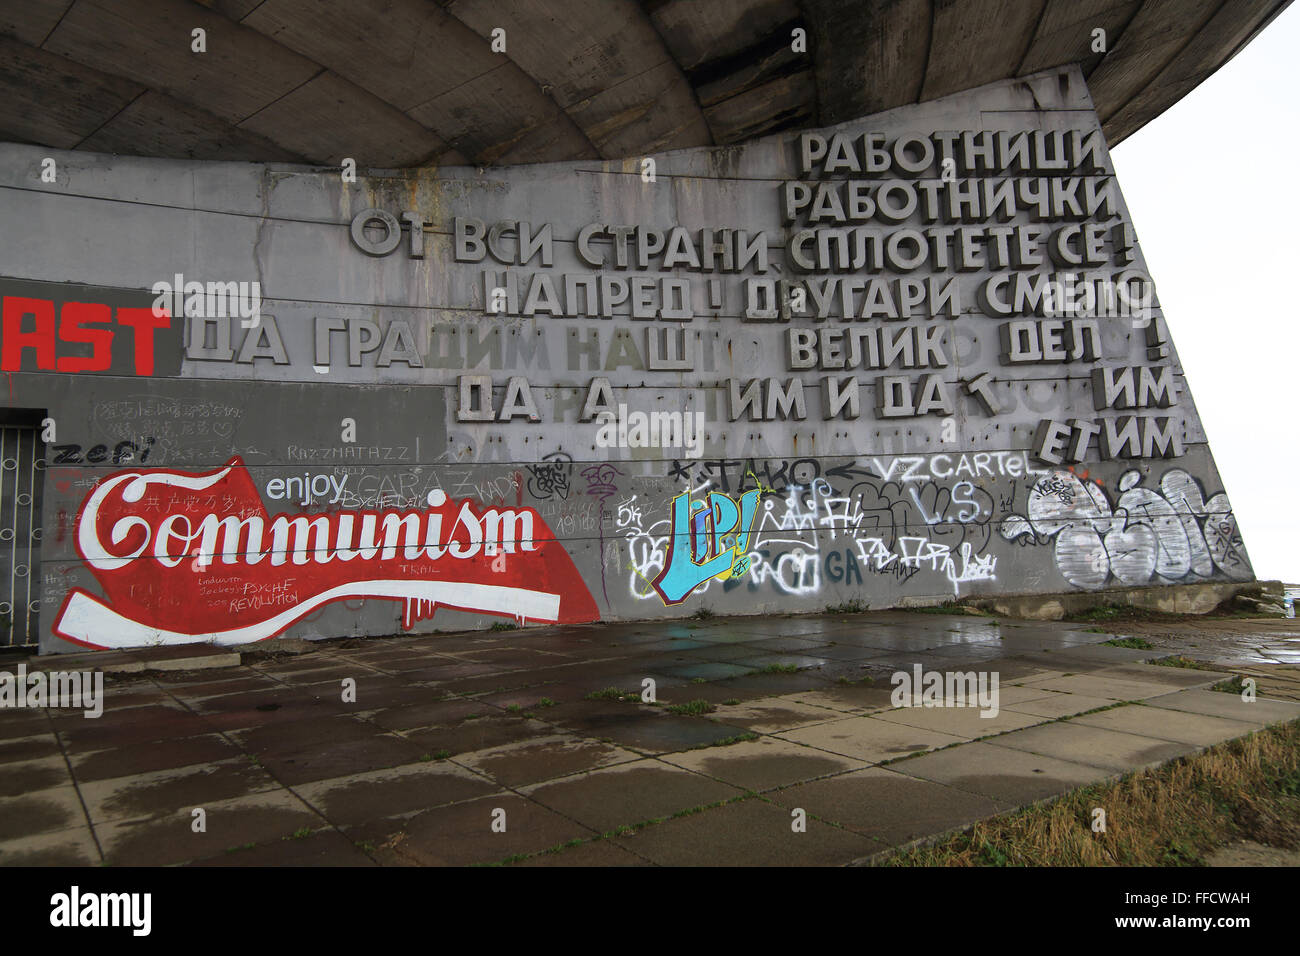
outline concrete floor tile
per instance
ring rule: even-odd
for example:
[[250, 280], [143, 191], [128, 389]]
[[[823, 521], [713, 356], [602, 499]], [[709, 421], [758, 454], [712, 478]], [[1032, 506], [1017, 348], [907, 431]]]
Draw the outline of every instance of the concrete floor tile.
[[803, 695], [782, 696], [761, 698], [732, 705], [720, 705], [715, 715], [730, 725], [744, 728], [759, 733], [773, 733], [824, 722], [842, 717], [840, 711], [798, 702], [795, 698]]
[[541, 867], [622, 867], [654, 865], [625, 847], [630, 838], [620, 836], [606, 839], [596, 839], [554, 852], [529, 857], [509, 864], [514, 867], [536, 868]]
[[[570, 818], [515, 794], [506, 793], [458, 803], [426, 811], [403, 820], [374, 822], [366, 827], [347, 831], [349, 838], [366, 843], [368, 853], [381, 863], [391, 865], [459, 866], [500, 862], [517, 855], [540, 852], [573, 840], [594, 837], [595, 832]], [[504, 831], [493, 830], [493, 821], [502, 819], [496, 810], [504, 811]]]
[[870, 683], [832, 684], [824, 688], [783, 695], [783, 699], [788, 699], [800, 704], [837, 711], [842, 713], [859, 715], [891, 707], [890, 701], [891, 689], [887, 682], [877, 681]]
[[302, 784], [295, 787], [295, 792], [327, 819], [338, 826], [354, 826], [374, 819], [400, 817], [447, 804], [476, 798], [502, 791], [497, 785], [472, 771], [449, 761], [444, 760], [413, 764]]
[[[872, 715], [874, 719], [894, 722], [963, 738], [970, 740], [1020, 729], [1044, 722], [1044, 718], [1008, 710], [986, 711], [976, 707], [902, 707], [878, 712]], [[986, 717], [985, 712], [993, 715]]]
[[874, 844], [864, 855], [925, 836], [959, 828], [1007, 809], [1007, 805], [986, 797], [894, 771], [890, 768], [869, 768], [864, 770], [771, 792], [766, 797], [786, 809], [802, 808], [812, 817], [838, 824], [873, 840]]
[[1156, 766], [1166, 761], [1195, 752], [1197, 748], [1190, 745], [1172, 742], [1080, 724], [1076, 718], [1070, 721], [1050, 723], [1011, 733], [998, 738], [996, 745], [1050, 756], [1115, 772], [1122, 772]]
[[868, 766], [865, 762], [828, 753], [772, 737], [761, 737], [757, 740], [663, 756], [663, 761], [747, 790], [760, 791]]
[[82, 783], [79, 789], [90, 818], [95, 825], [105, 822], [169, 815], [240, 796], [280, 789], [281, 785], [265, 770], [243, 755], [225, 760], [148, 773], [143, 773]]
[[962, 742], [965, 738], [869, 717], [848, 717], [837, 721], [794, 730], [775, 735], [780, 738], [871, 763], [893, 759], [906, 754], [934, 749]]
[[1007, 711], [1054, 719], [1079, 714], [1102, 707], [1114, 706], [1114, 700], [1069, 693], [1055, 692], [1047, 696], [1005, 705]]
[[48, 731], [23, 737], [8, 737], [8, 739], [0, 739], [0, 773], [3, 773], [5, 763], [24, 762], [31, 760], [39, 760], [43, 757], [52, 757], [60, 753], [59, 738]]
[[70, 784], [34, 791], [11, 797], [0, 797], [0, 842], [86, 825], [86, 817], [75, 787]]
[[660, 866], [809, 866], [842, 865], [875, 852], [878, 847], [870, 838], [808, 818], [804, 832], [793, 832], [790, 810], [756, 799], [748, 799], [659, 823], [638, 831], [619, 844]]
[[1202, 747], [1207, 747], [1254, 732], [1258, 729], [1254, 723], [1138, 705], [1128, 705], [1075, 718], [1074, 722], [1092, 726]]
[[195, 861], [189, 865], [203, 867], [242, 867], [265, 866], [288, 867], [373, 867], [378, 865], [365, 851], [344, 835], [332, 829], [322, 829], [303, 836], [292, 836], [287, 839], [281, 838], [249, 847], [243, 846], [224, 851], [220, 855]]
[[543, 721], [505, 713], [481, 704], [475, 712], [481, 715], [472, 719], [468, 717], [454, 725], [443, 727], [430, 727], [404, 732], [404, 739], [417, 748], [419, 754], [435, 754], [443, 750], [453, 756], [497, 747], [554, 734], [556, 728]]
[[684, 810], [732, 798], [743, 793], [740, 789], [653, 759], [643, 759], [521, 789], [529, 798], [600, 833], [607, 832], [619, 827], [668, 816]]
[[1166, 684], [1147, 681], [1137, 681], [1105, 676], [1094, 673], [1088, 673], [1062, 677], [1035, 683], [1038, 688], [1108, 699], [1115, 701], [1130, 700], [1139, 700], [1161, 695], [1170, 692], [1170, 687]]
[[167, 740], [129, 744], [70, 756], [74, 774], [79, 783], [137, 774], [143, 774], [203, 763], [211, 763], [242, 755], [238, 747], [218, 734], [206, 734]]
[[137, 865], [160, 866], [212, 858], [228, 850], [281, 840], [304, 830], [313, 831], [326, 826], [326, 821], [286, 790], [273, 790], [205, 805], [206, 831], [196, 833], [192, 827], [194, 819], [187, 808], [170, 815], [109, 823], [95, 828], [108, 865]]
[[641, 759], [640, 754], [612, 745], [570, 734], [561, 734], [541, 737], [497, 747], [456, 755], [456, 762], [487, 776], [506, 787], [519, 787], [619, 763]]
[[1208, 690], [1194, 689], [1169, 694], [1149, 700], [1148, 706], [1228, 718], [1261, 726], [1300, 718], [1300, 704], [1257, 697], [1253, 702], [1244, 701], [1239, 694], [1228, 693]]
[[1105, 778], [1107, 772], [1098, 768], [998, 746], [995, 740], [968, 744], [890, 764], [889, 768], [899, 773], [944, 784], [960, 790], [981, 794], [1006, 804], [1021, 805], [1054, 796]]
[[27, 761], [12, 761], [0, 765], [0, 797], [11, 797], [74, 783], [66, 761], [62, 755], [55, 755]]
[[0, 841], [0, 867], [26, 867], [35, 866], [66, 867], [97, 866], [101, 858], [89, 827], [84, 824], [35, 835]]

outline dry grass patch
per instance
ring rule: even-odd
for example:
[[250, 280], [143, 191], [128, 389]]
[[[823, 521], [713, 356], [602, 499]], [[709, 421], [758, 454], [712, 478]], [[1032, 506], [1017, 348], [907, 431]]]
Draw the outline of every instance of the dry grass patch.
[[[885, 866], [1158, 866], [1200, 865], [1207, 853], [1237, 838], [1288, 849], [1300, 848], [1300, 721], [1271, 728], [1215, 747], [1198, 756], [1179, 759], [1160, 768], [1129, 775], [1116, 782], [1079, 789], [1050, 802], [976, 824], [967, 831], [934, 844], [896, 852], [880, 861]], [[1094, 807], [1106, 810], [1106, 833], [1094, 833], [1092, 829]]]

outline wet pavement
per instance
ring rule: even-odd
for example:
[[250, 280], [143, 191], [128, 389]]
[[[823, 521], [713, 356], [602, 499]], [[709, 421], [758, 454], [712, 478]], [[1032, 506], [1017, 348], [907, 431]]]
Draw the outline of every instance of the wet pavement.
[[[499, 631], [316, 643], [300, 654], [245, 652], [241, 666], [206, 647], [166, 655], [114, 654], [103, 716], [92, 720], [70, 710], [0, 710], [0, 864], [219, 865], [589, 865], [846, 864], [1137, 768], [1150, 767], [1300, 714], [1286, 687], [1297, 682], [1293, 666], [1260, 666], [1260, 647], [1290, 655], [1300, 634], [1294, 621], [1235, 622], [1226, 635], [1195, 631], [1185, 654], [1255, 667], [1263, 697], [1253, 703], [1208, 688], [1230, 673], [1144, 664], [1177, 651], [1112, 647], [1098, 625], [1015, 622], [925, 613], [889, 612], [811, 617], [753, 618]], [[891, 674], [922, 672], [998, 675], [997, 716], [973, 706], [893, 707]], [[102, 654], [27, 660], [28, 667], [68, 670], [107, 665]], [[655, 704], [641, 701], [645, 679], [655, 681]]]

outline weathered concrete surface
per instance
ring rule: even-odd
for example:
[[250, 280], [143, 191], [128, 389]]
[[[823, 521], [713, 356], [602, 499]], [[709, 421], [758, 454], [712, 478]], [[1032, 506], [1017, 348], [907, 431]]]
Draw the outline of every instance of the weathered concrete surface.
[[[796, 221], [783, 223], [782, 184], [812, 182], [795, 136], [775, 135], [741, 147], [660, 153], [653, 177], [635, 161], [430, 170], [346, 180], [331, 170], [59, 154], [54, 182], [42, 182], [43, 148], [1, 146], [0, 212], [26, 227], [0, 234], [11, 414], [58, 427], [46, 441], [38, 576], [18, 567], [32, 591], [10, 609], [38, 616], [44, 650], [361, 635], [492, 625], [502, 619], [571, 623], [716, 613], [775, 613], [1166, 584], [1251, 581], [1253, 574], [1158, 302], [1153, 317], [1109, 316], [1054, 350], [1067, 324], [1026, 299], [1007, 316], [986, 301], [999, 282], [1040, 282], [1069, 264], [1086, 226], [1095, 246], [1088, 275], [1146, 275], [1081, 71], [1037, 73], [828, 129], [845, 144], [878, 132], [888, 144], [966, 133], [1039, 146], [1032, 161], [1007, 158], [1007, 176], [986, 175], [971, 144], [953, 189], [1005, 185], [1058, 199], [1001, 212], [907, 213], [889, 237], [933, 227], [961, 244], [968, 218], [1029, 243], [1056, 243], [1010, 269], [974, 254], [921, 266], [827, 260], [801, 279]], [[713, 272], [677, 260], [620, 268], [616, 232], [585, 246], [583, 229], [639, 227], [687, 239], [708, 228], [768, 249], [747, 266]], [[157, 306], [155, 286], [219, 280], [261, 289], [257, 320], [176, 309], [153, 333], [137, 327]], [[792, 332], [819, 338], [845, 330], [904, 342], [892, 358], [858, 363], [883, 373], [842, 378], [833, 344], [798, 362]], [[698, 440], [641, 445], [596, 422], [596, 406], [699, 418]], [[1072, 462], [1041, 459], [1043, 426], [1081, 419], [1162, 438], [1100, 447], [1095, 435]], [[902, 280], [952, 284], [951, 304], [860, 311], [850, 284], [864, 279], [880, 295]], [[597, 279], [657, 293], [678, 282], [690, 301], [591, 306]], [[94, 302], [111, 340], [100, 363], [72, 326], [53, 323]], [[949, 188], [936, 156], [929, 171], [859, 178], [872, 188]], [[999, 338], [1018, 321], [1043, 330], [1042, 361], [1012, 357]], [[1167, 388], [1107, 399], [1099, 374], [1157, 375]], [[927, 411], [896, 406], [897, 388], [914, 389], [948, 396]], [[110, 13], [76, 4], [64, 22], [90, 35]], [[521, 232], [552, 230], [537, 256], [487, 226]], [[762, 293], [807, 292], [805, 311], [762, 307]], [[572, 299], [556, 311], [537, 289], [573, 276]], [[573, 109], [600, 126], [616, 104], [579, 99]], [[293, 86], [300, 62], [269, 58], [263, 68]], [[849, 233], [822, 223], [812, 245], [833, 250]], [[859, 391], [860, 407], [831, 407], [841, 380]], [[1085, 185], [1108, 198], [1089, 212], [1073, 205]], [[411, 214], [413, 229], [390, 219], [389, 246], [377, 247], [383, 217]], [[472, 220], [481, 220], [491, 254], [474, 249]], [[178, 65], [163, 58], [151, 67], [171, 83]], [[877, 226], [852, 228], [863, 251]], [[849, 174], [831, 171], [829, 186], [848, 188]], [[1076, 144], [1063, 166], [1048, 154]], [[933, 333], [934, 351], [907, 345]]]
[[[170, 0], [10, 0], [0, 5], [0, 54], [8, 62], [0, 86], [0, 138], [54, 147], [178, 158], [273, 161], [297, 158], [333, 166], [352, 156], [363, 166], [514, 163], [649, 155], [673, 147], [735, 144], [774, 131], [833, 123], [1068, 64], [1077, 64], [1092, 84], [1109, 139], [1115, 143], [1167, 108], [1222, 64], [1287, 5], [1287, 0], [1144, 2], [1137, 0], [963, 0], [938, 4], [920, 0], [666, 0], [659, 2], [556, 0], [265, 0], [261, 3]], [[195, 52], [195, 29], [205, 30], [203, 52]]]
[[[0, 710], [0, 865], [458, 865], [507, 861], [520, 865], [830, 865], [860, 862], [886, 850], [1280, 722], [1300, 719], [1300, 703], [1207, 691], [1227, 673], [1153, 666], [1075, 626], [981, 621], [943, 615], [890, 613], [801, 618], [623, 625], [322, 643], [302, 655], [258, 655], [253, 664], [217, 671], [122, 675], [109, 682], [103, 717], [89, 720], [67, 710]], [[891, 674], [921, 669], [999, 674], [998, 718], [983, 718], [978, 707], [893, 707]], [[671, 677], [681, 667], [724, 661], [742, 673], [701, 683]], [[809, 663], [794, 672], [771, 669], [774, 646], [795, 649]], [[668, 708], [694, 700], [714, 703], [712, 713], [685, 717]], [[644, 677], [658, 678], [657, 706], [639, 701]], [[207, 810], [207, 831], [193, 831], [191, 810]], [[342, 701], [342, 680], [356, 680], [356, 702]], [[804, 833], [791, 828], [796, 808], [808, 814]], [[491, 829], [497, 811], [505, 813], [506, 832]], [[610, 687], [629, 691], [625, 700], [601, 692]]]
[[[965, 603], [999, 615], [1030, 620], [1057, 620], [1100, 606], [1129, 606], [1167, 614], [1206, 614], [1237, 595], [1247, 592], [1253, 593], [1260, 590], [1261, 584], [1207, 583], [1144, 588], [1113, 588], [1083, 593], [1044, 595], [1012, 595], [970, 600]], [[1265, 582], [1276, 586], [1268, 593], [1281, 592], [1277, 582]]]

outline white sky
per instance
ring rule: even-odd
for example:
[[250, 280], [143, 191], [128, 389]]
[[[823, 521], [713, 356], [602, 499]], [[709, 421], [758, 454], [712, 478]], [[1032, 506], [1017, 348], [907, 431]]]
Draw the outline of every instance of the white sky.
[[[1300, 401], [1300, 310], [1288, 285], [1300, 279], [1300, 84], [1295, 77], [1300, 50], [1300, 6], [1289, 7], [1233, 59], [1191, 93], [1112, 151], [1114, 166], [1189, 385], [1258, 579], [1300, 582], [1300, 507], [1295, 499], [1300, 482]], [[1221, 489], [1206, 486], [1206, 499]]]

